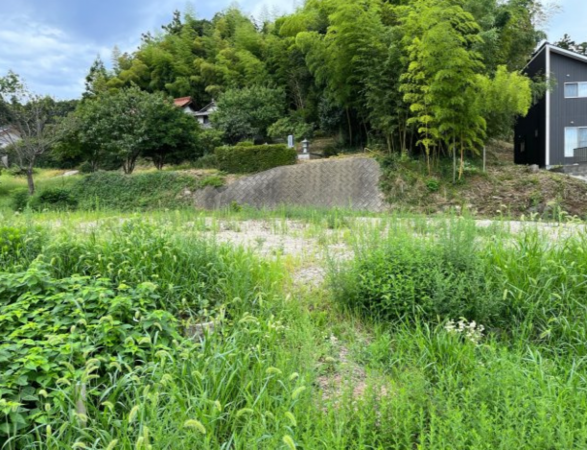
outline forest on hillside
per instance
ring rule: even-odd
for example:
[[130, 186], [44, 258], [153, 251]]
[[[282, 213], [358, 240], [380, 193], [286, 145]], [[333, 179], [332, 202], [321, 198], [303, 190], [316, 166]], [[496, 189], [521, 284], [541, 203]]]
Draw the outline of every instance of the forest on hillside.
[[[372, 148], [391, 153], [424, 154], [429, 167], [442, 156], [459, 157], [462, 176], [466, 156], [478, 154], [488, 140], [510, 137], [517, 116], [525, 115], [533, 102], [549, 88], [546, 73], [530, 80], [521, 72], [539, 43], [546, 37], [543, 29], [552, 11], [540, 0], [308, 0], [292, 14], [259, 21], [233, 6], [207, 19], [199, 19], [194, 12], [175, 12], [172, 21], [154, 33], [143, 33], [140, 46], [130, 54], [114, 49], [112, 67], [97, 59], [88, 72], [84, 96], [66, 121], [46, 99], [14, 95], [20, 85], [16, 76], [0, 78], [1, 112], [0, 123], [17, 124], [22, 136], [29, 134], [27, 124], [36, 119], [30, 108], [20, 106], [43, 100], [44, 124], [62, 124], [60, 133], [38, 151], [40, 136], [30, 135], [30, 156], [14, 158], [32, 180], [32, 169], [41, 153], [46, 160], [49, 148], [60, 165], [86, 162], [90, 170], [120, 168], [131, 174], [139, 157], [152, 160], [159, 169], [166, 163], [193, 160], [213, 152], [219, 145], [251, 141], [269, 142], [293, 134], [298, 139], [326, 136], [335, 138], [341, 148]], [[219, 110], [211, 116], [213, 130], [202, 130], [173, 111], [169, 99], [190, 96], [199, 109], [214, 100]]]
[[[547, 12], [538, 0], [309, 0], [293, 14], [261, 22], [232, 7], [208, 20], [176, 12], [172, 21], [156, 34], [144, 33], [140, 48], [132, 54], [114, 51], [114, 68], [109, 71], [99, 59], [95, 62], [88, 77], [86, 97], [131, 86], [150, 92], [164, 92], [174, 97], [192, 96], [199, 106], [231, 95], [231, 91], [261, 87], [277, 91], [284, 99], [278, 128], [303, 134], [310, 128], [328, 133], [342, 133], [349, 143], [359, 145], [375, 137], [383, 139], [389, 148], [399, 150], [416, 144], [419, 127], [429, 128], [431, 147], [456, 137], [470, 140], [474, 148], [475, 138], [493, 137], [509, 132], [512, 116], [524, 112], [528, 105], [527, 95], [520, 99], [520, 87], [525, 87], [525, 80], [517, 76], [544, 35], [541, 29]], [[466, 124], [471, 133], [456, 129], [457, 123], [468, 117]], [[498, 104], [483, 104], [487, 89]]]

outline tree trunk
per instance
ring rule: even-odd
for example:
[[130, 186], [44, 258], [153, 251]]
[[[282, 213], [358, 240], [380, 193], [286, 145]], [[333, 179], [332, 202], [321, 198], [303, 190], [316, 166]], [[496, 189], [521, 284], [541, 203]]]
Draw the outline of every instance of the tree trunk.
[[35, 191], [35, 186], [33, 176], [33, 168], [28, 168], [26, 169], [26, 173], [28, 188], [30, 196], [34, 195]]
[[352, 126], [351, 121], [349, 108], [347, 106], [346, 110], [347, 122], [348, 126], [348, 130], [350, 145], [352, 148], [353, 144], [353, 137]]
[[155, 166], [158, 171], [162, 170], [165, 164], [165, 157], [162, 155], [156, 155], [154, 156], [153, 157], [153, 161]]
[[454, 137], [453, 139], [452, 151], [453, 155], [453, 184], [457, 183], [456, 182], [456, 145]]
[[459, 177], [459, 181], [461, 180], [464, 173], [464, 146], [462, 138], [461, 139], [461, 149], [460, 160]]
[[123, 164], [123, 170], [126, 175], [129, 175], [133, 173], [136, 163], [136, 158], [129, 158], [128, 160], [127, 158]]

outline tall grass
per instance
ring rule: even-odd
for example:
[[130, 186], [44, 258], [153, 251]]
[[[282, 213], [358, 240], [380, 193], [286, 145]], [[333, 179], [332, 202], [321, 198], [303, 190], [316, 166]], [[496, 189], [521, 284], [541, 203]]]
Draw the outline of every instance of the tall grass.
[[[4, 251], [0, 305], [2, 317], [47, 317], [49, 304], [62, 296], [75, 308], [66, 330], [56, 329], [24, 343], [34, 349], [27, 357], [34, 359], [60, 332], [70, 339], [96, 336], [69, 329], [70, 321], [96, 307], [93, 298], [103, 299], [94, 318], [99, 337], [85, 354], [68, 345], [54, 347], [63, 352], [54, 359], [69, 376], [41, 387], [45, 374], [41, 363], [33, 383], [8, 386], [28, 396], [18, 405], [10, 403], [5, 390], [0, 395], [0, 419], [11, 426], [1, 438], [5, 449], [135, 448], [272, 449], [576, 449], [587, 448], [587, 368], [585, 362], [587, 242], [583, 233], [551, 240], [533, 228], [514, 236], [503, 229], [479, 230], [473, 221], [397, 217], [364, 219], [339, 212], [300, 212], [297, 217], [328, 242], [349, 243], [355, 257], [332, 261], [328, 289], [288, 292], [287, 263], [278, 257], [263, 261], [249, 250], [214, 243], [214, 220], [245, 220], [247, 212], [221, 213], [212, 220], [193, 211], [111, 216], [104, 213], [24, 215], [7, 218], [5, 235], [17, 236]], [[3, 344], [61, 321], [57, 314], [49, 320], [14, 322], [0, 322]], [[7, 375], [0, 377], [0, 390], [10, 377], [10, 365], [31, 362], [13, 358], [18, 350], [0, 343], [0, 366]], [[270, 216], [277, 232], [290, 233], [282, 213]], [[144, 328], [146, 313], [134, 316], [146, 304], [152, 314], [166, 314]], [[121, 324], [113, 327], [109, 314], [126, 304]], [[18, 426], [18, 413], [28, 421]]]

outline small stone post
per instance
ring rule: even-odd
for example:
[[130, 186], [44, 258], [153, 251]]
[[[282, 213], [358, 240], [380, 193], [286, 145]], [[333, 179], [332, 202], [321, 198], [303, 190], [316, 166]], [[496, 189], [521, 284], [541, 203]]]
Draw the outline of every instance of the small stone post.
[[306, 139], [305, 138], [302, 142], [302, 154], [298, 155], [299, 160], [309, 160], [310, 158], [310, 142]]

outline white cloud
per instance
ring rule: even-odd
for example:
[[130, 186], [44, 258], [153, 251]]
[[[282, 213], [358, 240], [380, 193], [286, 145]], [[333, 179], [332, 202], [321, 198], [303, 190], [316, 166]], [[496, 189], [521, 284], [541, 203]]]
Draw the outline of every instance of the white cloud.
[[84, 78], [93, 60], [98, 54], [103, 55], [109, 54], [110, 50], [99, 45], [87, 42], [80, 42], [58, 28], [49, 26], [36, 22], [28, 17], [23, 15], [3, 18], [3, 26], [0, 30], [0, 75], [4, 75], [7, 70], [11, 70], [22, 76], [32, 90], [40, 94], [49, 94], [59, 98], [74, 98], [80, 95], [84, 87]]

